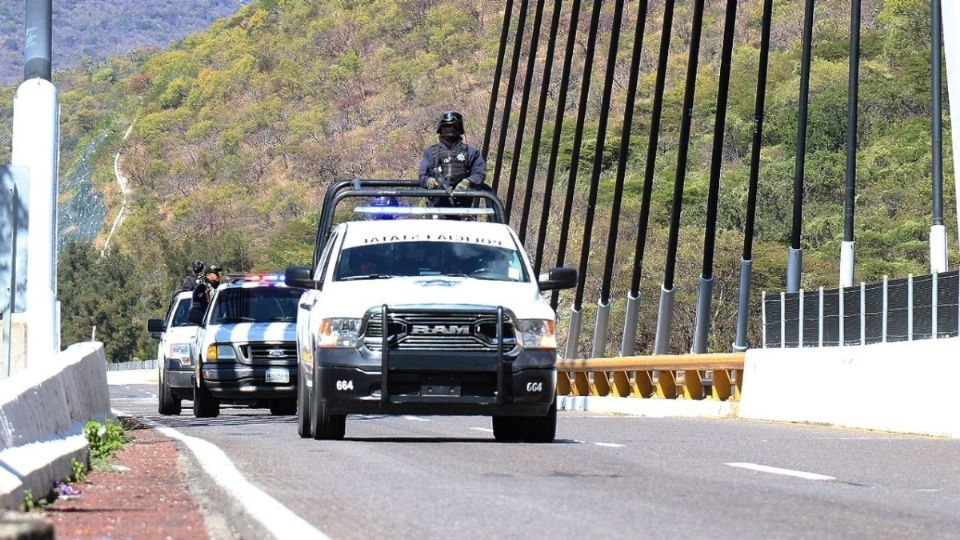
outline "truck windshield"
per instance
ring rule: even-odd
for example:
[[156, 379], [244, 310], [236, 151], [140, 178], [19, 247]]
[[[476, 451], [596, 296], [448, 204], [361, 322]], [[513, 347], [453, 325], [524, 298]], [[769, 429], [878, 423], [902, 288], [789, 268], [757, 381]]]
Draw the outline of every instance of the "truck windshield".
[[515, 250], [494, 246], [470, 243], [426, 241], [394, 242], [360, 246], [344, 249], [341, 253], [333, 279], [340, 281], [416, 276], [456, 276], [495, 281], [528, 281], [528, 275], [519, 253]]
[[301, 289], [293, 288], [266, 286], [268, 287], [236, 288], [230, 288], [220, 291], [212, 308], [210, 319], [210, 324], [223, 324], [241, 322], [291, 322], [296, 320], [297, 304], [302, 293]]
[[172, 327], [191, 326], [195, 324], [189, 322], [188, 315], [191, 304], [191, 298], [184, 298], [179, 300], [175, 308], [170, 325]]

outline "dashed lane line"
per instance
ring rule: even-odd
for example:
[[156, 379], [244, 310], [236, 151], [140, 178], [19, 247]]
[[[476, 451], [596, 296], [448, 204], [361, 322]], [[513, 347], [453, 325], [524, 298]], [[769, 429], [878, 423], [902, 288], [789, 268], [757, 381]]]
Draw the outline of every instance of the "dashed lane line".
[[[154, 428], [163, 435], [181, 442], [191, 451], [205, 472], [222, 488], [239, 502], [249, 515], [257, 521], [278, 540], [287, 538], [329, 540], [327, 536], [281, 503], [246, 480], [227, 455], [220, 448], [206, 440], [184, 434], [160, 423], [141, 417], [142, 421]], [[133, 416], [115, 409], [114, 414], [120, 416]]]
[[781, 468], [757, 464], [749, 463], [736, 462], [734, 463], [726, 463], [728, 466], [766, 473], [792, 477], [809, 480], [818, 481], [831, 481], [836, 480], [835, 477], [810, 472]]

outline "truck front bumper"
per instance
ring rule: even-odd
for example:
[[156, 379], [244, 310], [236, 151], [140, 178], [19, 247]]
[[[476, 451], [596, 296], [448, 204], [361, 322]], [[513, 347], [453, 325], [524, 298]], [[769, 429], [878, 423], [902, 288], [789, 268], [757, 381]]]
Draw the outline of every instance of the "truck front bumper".
[[[219, 399], [233, 399], [237, 400], [289, 398], [297, 397], [297, 366], [253, 366], [236, 363], [216, 362], [208, 362], [203, 364], [200, 370], [204, 383], [212, 396]], [[286, 382], [267, 382], [268, 369], [271, 373], [273, 380], [279, 379]], [[284, 378], [281, 372], [286, 373]]]

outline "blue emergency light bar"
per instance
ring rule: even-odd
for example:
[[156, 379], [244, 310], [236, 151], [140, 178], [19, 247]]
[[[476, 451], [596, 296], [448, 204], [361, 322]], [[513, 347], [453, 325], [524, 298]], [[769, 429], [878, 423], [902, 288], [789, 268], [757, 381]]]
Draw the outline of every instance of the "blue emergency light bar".
[[379, 206], [359, 206], [354, 208], [354, 212], [359, 214], [376, 215], [409, 216], [436, 215], [452, 215], [467, 216], [490, 215], [494, 215], [494, 209], [490, 208], [461, 208], [439, 207], [401, 207]]

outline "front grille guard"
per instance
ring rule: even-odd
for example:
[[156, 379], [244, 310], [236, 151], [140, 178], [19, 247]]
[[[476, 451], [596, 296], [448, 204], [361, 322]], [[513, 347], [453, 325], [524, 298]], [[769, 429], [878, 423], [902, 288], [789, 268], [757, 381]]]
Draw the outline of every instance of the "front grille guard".
[[[381, 403], [385, 404], [389, 403], [389, 388], [388, 384], [389, 374], [389, 346], [388, 317], [390, 310], [388, 305], [383, 304], [380, 309], [382, 325], [381, 338]], [[496, 404], [503, 404], [505, 389], [505, 373], [507, 358], [504, 354], [503, 343], [504, 309], [501, 305], [497, 307], [495, 311], [496, 316], [497, 368], [497, 381]], [[449, 310], [424, 308], [418, 309], [403, 308], [405, 309], [396, 311], [405, 314], [440, 314], [449, 313]], [[480, 310], [474, 312], [494, 314], [493, 310]]]

